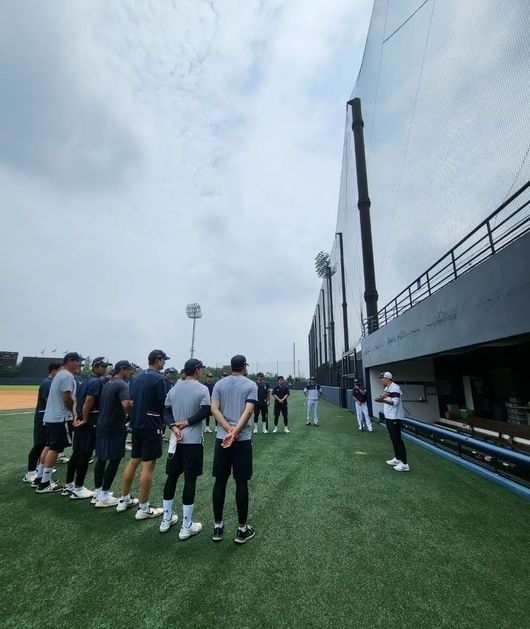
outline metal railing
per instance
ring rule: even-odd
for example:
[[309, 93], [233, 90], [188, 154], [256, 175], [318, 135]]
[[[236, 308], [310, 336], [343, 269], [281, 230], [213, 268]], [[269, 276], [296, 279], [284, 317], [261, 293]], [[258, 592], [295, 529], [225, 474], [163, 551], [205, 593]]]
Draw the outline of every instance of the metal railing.
[[[525, 193], [530, 187], [530, 180], [501, 205], [453, 248], [380, 310], [375, 317], [363, 319], [363, 337], [367, 336], [436, 292], [449, 283], [478, 265], [518, 238], [530, 231], [530, 195]], [[502, 213], [508, 208], [508, 213], [505, 217]], [[515, 209], [509, 208], [512, 204], [517, 205]]]

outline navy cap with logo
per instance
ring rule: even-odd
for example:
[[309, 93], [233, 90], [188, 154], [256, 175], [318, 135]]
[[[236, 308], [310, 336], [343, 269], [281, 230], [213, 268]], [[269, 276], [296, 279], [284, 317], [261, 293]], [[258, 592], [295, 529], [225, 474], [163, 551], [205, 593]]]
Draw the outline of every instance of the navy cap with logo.
[[136, 367], [131, 363], [127, 360], [119, 360], [114, 366], [113, 372], [118, 373], [122, 370], [134, 370]]
[[79, 353], [75, 352], [68, 352], [63, 358], [63, 364], [65, 364], [70, 361], [82, 362], [85, 360]]
[[105, 367], [110, 366], [112, 366], [112, 363], [108, 361], [105, 357], [101, 356], [100, 357], [96, 357], [92, 362], [92, 367], [105, 366]]
[[150, 364], [154, 363], [156, 359], [170, 360], [170, 359], [163, 350], [155, 349], [150, 352], [148, 356], [148, 360], [149, 364]]
[[244, 368], [242, 367], [248, 366], [248, 364], [244, 355], [236, 355], [231, 358], [231, 368], [234, 370], [240, 370]]
[[203, 362], [198, 359], [192, 358], [187, 361], [186, 362], [184, 366], [184, 372], [188, 375], [192, 375], [195, 373], [196, 369], [200, 369], [204, 368]]

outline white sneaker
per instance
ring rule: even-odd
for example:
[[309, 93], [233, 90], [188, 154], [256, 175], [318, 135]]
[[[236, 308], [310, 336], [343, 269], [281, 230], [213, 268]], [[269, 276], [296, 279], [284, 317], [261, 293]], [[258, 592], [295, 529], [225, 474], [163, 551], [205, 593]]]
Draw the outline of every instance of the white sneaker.
[[268, 430], [265, 428], [263, 428], [262, 433], [264, 434], [268, 434]]
[[285, 427], [284, 428], [284, 433], [290, 433], [290, 431], [287, 426]]
[[192, 522], [189, 527], [182, 526], [179, 535], [179, 539], [184, 540], [201, 532], [202, 528], [202, 524], [198, 522]]
[[205, 433], [212, 433], [212, 431], [210, 427], [208, 426], [206, 426], [204, 430]]
[[393, 458], [391, 459], [386, 461], [387, 464], [393, 466], [395, 466], [402, 463], [399, 459], [395, 458]]
[[273, 433], [277, 433], [278, 432], [278, 428], [276, 427], [274, 427], [273, 432]]
[[119, 502], [119, 500], [115, 497], [111, 495], [106, 496], [108, 497], [102, 498], [98, 498], [98, 499], [95, 503], [95, 507], [98, 508], [103, 508], [117, 506]]
[[394, 466], [394, 471], [402, 472], [406, 472], [410, 471], [410, 469], [409, 465], [401, 462]]
[[120, 498], [117, 505], [116, 510], [118, 512], [122, 512], [130, 508], [139, 504], [139, 500], [137, 498], [133, 498], [125, 499]]
[[22, 479], [23, 482], [28, 483], [33, 483], [37, 476], [37, 474], [36, 470], [34, 471], [27, 471]]
[[258, 426], [254, 427], [253, 432], [253, 434], [257, 434], [258, 433], [258, 429], [257, 427]]
[[75, 483], [71, 482], [73, 483], [68, 483], [66, 484], [61, 492], [61, 496], [70, 496], [74, 490], [75, 488]]
[[57, 459], [57, 463], [63, 463], [65, 464], [69, 462], [70, 458], [70, 457], [64, 455], [64, 453], [59, 453]]
[[70, 499], [74, 500], [79, 499], [85, 499], [92, 498], [93, 494], [93, 492], [83, 487], [79, 488], [74, 488], [70, 495]]
[[160, 524], [159, 529], [161, 533], [167, 532], [173, 526], [178, 522], [178, 515], [174, 514], [173, 516], [172, 514], [171, 520], [165, 520], [164, 518]]
[[150, 519], [161, 516], [163, 513], [163, 508], [153, 508], [151, 507], [148, 511], [144, 511], [139, 508], [135, 515], [135, 519], [138, 520]]

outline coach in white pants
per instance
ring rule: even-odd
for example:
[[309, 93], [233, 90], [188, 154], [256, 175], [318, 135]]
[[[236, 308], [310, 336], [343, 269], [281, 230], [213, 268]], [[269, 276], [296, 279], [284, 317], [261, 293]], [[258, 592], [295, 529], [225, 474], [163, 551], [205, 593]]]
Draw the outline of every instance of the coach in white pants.
[[313, 422], [315, 426], [319, 426], [318, 415], [318, 404], [321, 394], [320, 386], [315, 382], [315, 378], [311, 377], [309, 382], [306, 386], [303, 391], [307, 401], [307, 406], [306, 425], [311, 425], [311, 413], [313, 416]]

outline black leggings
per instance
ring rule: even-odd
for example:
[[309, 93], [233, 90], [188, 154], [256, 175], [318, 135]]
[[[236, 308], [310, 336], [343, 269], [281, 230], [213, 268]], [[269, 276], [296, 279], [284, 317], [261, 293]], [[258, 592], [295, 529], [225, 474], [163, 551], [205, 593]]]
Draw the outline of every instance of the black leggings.
[[34, 445], [30, 451], [28, 457], [28, 464], [27, 471], [36, 471], [37, 467], [40, 457], [45, 446], [38, 445]]
[[[238, 524], [247, 524], [249, 500], [248, 481], [235, 480], [236, 486], [236, 504], [238, 516]], [[214, 522], [221, 522], [223, 518], [223, 513], [228, 477], [216, 478], [213, 490], [213, 500]]]
[[92, 452], [77, 451], [73, 451], [67, 466], [66, 483], [71, 483], [75, 481], [75, 486], [79, 487], [84, 486], [85, 479], [90, 459], [92, 455]]
[[[196, 484], [197, 476], [188, 476], [184, 473], [184, 484], [182, 496], [182, 501], [183, 505], [192, 505], [194, 504], [196, 489]], [[166, 482], [164, 487], [163, 498], [165, 500], [173, 500], [175, 496], [177, 483], [179, 476], [167, 476]]]
[[109, 460], [97, 459], [94, 469], [94, 479], [95, 489], [100, 488], [105, 491], [109, 491], [117, 473], [121, 460], [121, 458]]

